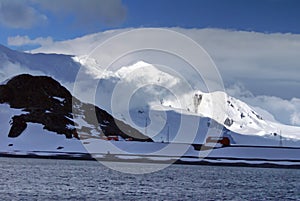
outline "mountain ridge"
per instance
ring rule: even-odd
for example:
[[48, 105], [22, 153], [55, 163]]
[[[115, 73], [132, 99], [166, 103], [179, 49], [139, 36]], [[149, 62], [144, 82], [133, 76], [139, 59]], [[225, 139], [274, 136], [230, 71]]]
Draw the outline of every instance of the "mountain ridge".
[[[219, 123], [236, 132], [260, 136], [265, 135], [282, 133], [282, 135], [290, 138], [299, 139], [299, 135], [300, 131], [299, 127], [288, 126], [268, 121], [262, 115], [263, 121], [256, 116], [262, 116], [249, 106], [245, 112], [237, 111], [245, 108], [247, 104], [225, 94], [224, 96], [232, 103], [229, 103], [224, 100], [224, 106], [226, 110], [219, 112], [224, 112], [229, 118], [234, 120], [233, 125], [229, 127], [224, 124], [227, 118], [219, 120]], [[139, 84], [140, 77], [128, 76], [121, 76], [127, 74], [134, 75], [130, 72], [133, 70], [139, 70], [139, 76], [144, 75], [143, 79], [148, 78], [152, 83], [157, 84], [157, 80], [161, 80], [158, 84], [172, 87], [173, 83], [176, 88], [176, 83], [169, 82], [169, 79], [181, 81], [177, 77], [173, 77], [169, 74], [158, 69], [147, 63], [143, 66], [141, 62], [135, 62], [141, 66], [138, 68], [133, 68], [136, 64], [122, 67], [120, 71], [109, 71], [103, 76], [99, 75], [97, 70], [94, 71], [95, 75], [92, 75], [88, 73], [83, 78], [88, 81], [90, 79], [94, 81], [98, 79], [102, 86], [107, 87], [99, 92], [105, 92], [109, 91], [109, 93], [100, 94], [96, 99], [97, 105], [112, 114], [109, 108], [112, 108], [109, 99], [116, 83], [122, 82], [126, 84]], [[60, 83], [64, 85], [69, 82], [68, 80], [75, 80], [78, 72], [78, 68], [82, 68], [84, 73], [88, 71], [92, 68], [76, 62], [76, 57], [65, 55], [61, 58], [66, 58], [63, 63], [58, 62], [61, 60], [54, 58], [60, 56], [53, 54], [43, 54], [43, 59], [41, 59], [40, 54], [32, 54], [26, 53], [26, 59], [24, 60], [10, 61], [22, 66], [26, 67], [17, 73], [30, 73], [33, 69], [39, 71], [38, 75], [47, 75], [59, 80]], [[211, 117], [209, 118], [215, 119], [215, 117], [206, 109], [212, 106], [209, 103], [213, 94], [207, 94], [203, 93], [204, 97], [199, 107], [199, 111], [203, 112], [202, 116]], [[152, 69], [156, 70], [156, 75], [163, 74], [166, 79], [162, 79], [154, 78], [151, 74], [147, 77], [142, 67], [147, 67], [149, 73], [149, 66], [152, 66]], [[83, 85], [82, 91], [80, 91], [75, 95], [82, 94], [80, 98], [86, 102], [92, 102], [81, 97], [90, 96], [89, 85]], [[184, 95], [187, 97], [182, 97], [191, 102], [186, 108], [179, 108], [192, 111], [193, 106], [191, 101], [195, 92], [194, 90]], [[130, 123], [131, 126], [137, 129], [141, 132], [145, 130], [144, 126], [138, 126], [127, 118], [123, 119], [122, 114], [118, 115], [116, 117]], [[145, 101], [144, 97], [154, 97], [158, 95], [157, 91], [151, 91], [154, 93], [146, 94], [142, 94], [139, 96], [140, 100]], [[164, 106], [168, 107], [171, 105], [173, 110], [177, 108], [174, 101], [171, 102], [164, 97]], [[4, 74], [8, 68], [6, 65], [7, 60], [0, 56], [0, 63], [0, 68], [5, 69]], [[28, 62], [24, 61], [29, 58], [30, 63], [34, 63], [36, 68], [32, 68], [32, 66], [27, 66]], [[14, 56], [22, 53], [12, 50], [12, 60]], [[73, 82], [71, 81], [68, 87], [69, 91], [72, 91]], [[69, 67], [65, 69], [64, 62], [71, 62]], [[120, 108], [129, 109], [118, 103], [116, 106]], [[255, 124], [258, 122], [264, 122], [260, 125]], [[234, 99], [234, 108], [231, 106]], [[126, 89], [121, 92], [126, 94]], [[56, 67], [52, 69], [52, 63]], [[158, 105], [160, 100], [156, 100]], [[252, 128], [247, 130], [247, 126]], [[144, 125], [144, 122], [139, 125]], [[59, 74], [60, 79], [57, 78]], [[226, 121], [229, 123], [230, 119]], [[253, 110], [256, 114], [252, 113]]]
[[[9, 79], [6, 84], [0, 85], [0, 104], [8, 103], [12, 109], [21, 109], [24, 113], [20, 115], [16, 115], [12, 117], [11, 126], [8, 136], [11, 137], [19, 137], [26, 128], [28, 123], [35, 123], [42, 124], [44, 129], [60, 134], [64, 135], [68, 138], [72, 138], [74, 137], [78, 139], [85, 137], [95, 137], [99, 138], [112, 135], [120, 136], [123, 138], [131, 138], [135, 141], [152, 141], [152, 140], [135, 129], [124, 123], [115, 119], [105, 111], [94, 105], [83, 103], [79, 100], [71, 95], [71, 93], [58, 82], [50, 77], [44, 76], [34, 76], [27, 74], [22, 74]], [[80, 125], [79, 119], [89, 125], [90, 127]]]

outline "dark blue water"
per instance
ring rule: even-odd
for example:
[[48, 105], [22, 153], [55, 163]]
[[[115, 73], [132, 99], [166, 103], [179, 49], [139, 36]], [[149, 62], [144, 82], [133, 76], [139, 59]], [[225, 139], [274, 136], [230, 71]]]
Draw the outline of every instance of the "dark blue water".
[[[0, 181], [0, 200], [114, 200], [226, 200], [300, 200], [300, 170], [280, 169], [272, 169], [237, 167], [187, 166], [189, 165], [173, 165], [163, 170], [154, 173], [139, 175], [125, 174], [111, 170], [97, 162], [91, 161], [81, 161], [59, 160], [5, 158], [0, 158], [0, 168], [1, 172]], [[116, 165], [129, 165], [125, 164], [116, 163]]]

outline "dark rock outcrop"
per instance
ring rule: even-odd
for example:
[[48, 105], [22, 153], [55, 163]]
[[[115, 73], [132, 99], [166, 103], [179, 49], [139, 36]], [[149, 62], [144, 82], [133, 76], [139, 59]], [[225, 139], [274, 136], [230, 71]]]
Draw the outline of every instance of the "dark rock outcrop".
[[[25, 112], [23, 114], [12, 117], [11, 126], [9, 137], [18, 137], [26, 128], [28, 123], [35, 123], [42, 124], [46, 130], [52, 131], [64, 135], [68, 138], [74, 137], [79, 139], [81, 138], [110, 136], [111, 135], [120, 136], [124, 138], [131, 138], [136, 141], [152, 141], [151, 139], [130, 126], [121, 121], [115, 119], [105, 111], [94, 105], [84, 103], [72, 96], [70, 92], [58, 82], [50, 77], [44, 76], [34, 76], [26, 74], [22, 74], [15, 77], [10, 80], [5, 84], [0, 86], [0, 104], [7, 103], [13, 108], [21, 109]], [[80, 117], [84, 121], [86, 126], [78, 125], [75, 120]]]

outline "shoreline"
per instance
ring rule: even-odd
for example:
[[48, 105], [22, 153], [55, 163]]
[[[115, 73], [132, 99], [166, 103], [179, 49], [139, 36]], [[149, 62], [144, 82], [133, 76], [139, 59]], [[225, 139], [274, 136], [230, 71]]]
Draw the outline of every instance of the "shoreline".
[[[128, 158], [120, 158], [121, 155], [109, 154], [103, 154], [103, 157], [95, 157], [91, 154], [84, 153], [80, 153], [72, 154], [60, 152], [59, 154], [53, 155], [43, 155], [32, 153], [28, 154], [6, 153], [0, 153], [0, 157], [11, 158], [22, 158], [60, 160], [74, 160], [108, 162], [136, 163], [169, 164], [191, 165], [208, 166], [218, 166], [241, 167], [269, 168], [299, 169], [300, 169], [300, 160], [278, 160], [260, 159], [238, 158], [219, 158], [209, 157], [202, 159], [194, 157], [182, 157], [178, 159], [152, 160], [150, 156], [144, 155], [132, 155]], [[292, 164], [276, 164], [276, 162], [290, 163]], [[154, 156], [157, 158], [164, 158], [164, 156]], [[194, 161], [188, 159], [199, 159]], [[250, 163], [254, 161], [260, 163]], [[220, 160], [227, 160], [227, 162], [222, 161]]]

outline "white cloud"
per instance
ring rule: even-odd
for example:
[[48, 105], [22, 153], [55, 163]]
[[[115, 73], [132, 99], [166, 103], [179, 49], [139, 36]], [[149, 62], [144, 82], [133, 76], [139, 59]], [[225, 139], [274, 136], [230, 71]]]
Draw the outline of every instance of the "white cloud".
[[36, 25], [40, 25], [45, 24], [48, 20], [47, 14], [51, 13], [53, 15], [57, 17], [61, 17], [61, 20], [68, 20], [72, 24], [78, 26], [81, 28], [92, 28], [102, 24], [111, 25], [115, 25], [121, 23], [126, 17], [127, 10], [120, 0], [91, 0], [87, 1], [77, 0], [42, 0], [44, 1], [36, 0], [0, 0], [0, 24], [10, 28], [21, 28], [26, 29], [31, 28]]
[[226, 84], [238, 81], [242, 83], [255, 95], [275, 95], [290, 99], [295, 96], [300, 97], [297, 92], [300, 86], [300, 79], [299, 75], [300, 67], [300, 34], [263, 33], [214, 29], [175, 29], [190, 37], [206, 49], [216, 64]]
[[230, 95], [234, 97], [246, 97], [244, 98], [250, 97], [254, 97], [254, 96], [250, 91], [246, 89], [244, 85], [240, 82], [237, 82], [235, 83], [226, 89], [226, 92]]
[[[299, 103], [300, 95], [299, 91], [300, 85], [300, 34], [263, 33], [216, 29], [193, 29], [171, 28], [171, 30], [177, 31], [191, 38], [204, 48], [211, 56], [219, 70], [226, 86], [230, 86], [228, 92], [236, 98], [240, 98], [250, 105], [264, 109], [271, 113], [278, 121], [294, 125], [300, 125], [299, 120], [300, 108]], [[51, 47], [42, 47], [34, 52], [53, 52], [66, 53], [74, 55], [86, 55], [98, 45], [102, 43], [106, 39], [131, 29], [122, 29], [103, 32], [86, 36], [72, 40], [54, 43]], [[172, 60], [164, 54], [157, 52], [157, 58], [154, 63], [159, 64], [166, 62], [175, 69], [182, 69], [182, 63], [177, 61], [172, 63]], [[129, 61], [136, 60], [134, 61], [143, 60], [149, 63], [153, 63], [148, 56], [150, 52], [143, 52], [139, 54], [131, 54]], [[129, 46], [141, 41], [132, 40], [128, 40], [120, 42], [120, 46]], [[105, 52], [98, 58], [109, 58], [109, 52]], [[164, 43], [166, 49], [174, 44]], [[126, 61], [122, 65], [128, 65], [126, 58], [120, 61]], [[180, 73], [185, 73], [181, 70]]]
[[53, 39], [50, 37], [45, 37], [47, 38], [40, 37], [33, 39], [31, 39], [27, 36], [21, 36], [17, 35], [19, 36], [9, 37], [8, 37], [7, 41], [8, 45], [13, 46], [17, 46], [32, 45], [36, 45], [47, 46], [53, 44]]
[[[261, 96], [255, 96], [249, 91], [240, 83], [238, 83], [229, 87], [226, 91], [228, 94], [237, 98], [256, 108], [259, 108], [258, 112], [265, 118], [264, 114], [262, 114], [261, 109], [265, 110], [271, 113], [277, 121], [287, 124], [292, 125], [300, 126], [300, 98], [293, 98], [289, 100], [284, 99], [279, 97], [271, 96], [259, 95]], [[267, 115], [270, 115], [266, 113], [266, 119], [271, 119]]]
[[[204, 48], [211, 56], [218, 68], [226, 85], [232, 84], [238, 81], [244, 85], [255, 95], [264, 95], [277, 96], [289, 99], [296, 97], [300, 98], [299, 90], [300, 86], [300, 79], [299, 75], [300, 67], [300, 34], [286, 34], [276, 33], [272, 34], [252, 32], [215, 29], [193, 29], [171, 28], [171, 30], [177, 31], [191, 38]], [[128, 29], [120, 30], [116, 30], [94, 34], [73, 40], [66, 41], [57, 43], [50, 47], [40, 49], [37, 51], [48, 52], [53, 52], [58, 51], [61, 53], [65, 52], [77, 55], [85, 55], [106, 39], [115, 35], [130, 30]], [[132, 46], [140, 41], [130, 40], [122, 42], [122, 46]], [[174, 44], [165, 44], [166, 49]], [[165, 60], [165, 56], [161, 55], [161, 61]], [[140, 60], [141, 53], [135, 60]], [[101, 55], [102, 58], [110, 56], [108, 55]]]
[[33, 70], [21, 65], [22, 64], [17, 63], [13, 63], [9, 61], [4, 61], [2, 64], [0, 72], [0, 84], [5, 81], [12, 78], [13, 77], [18, 75], [21, 73], [27, 73], [33, 75], [42, 75], [46, 74], [42, 72], [37, 70]]
[[39, 5], [44, 9], [46, 9], [62, 17], [70, 16], [74, 17], [76, 25], [86, 26], [90, 24], [94, 24], [103, 23], [110, 25], [116, 24], [121, 22], [125, 19], [126, 15], [126, 7], [122, 4], [121, 0], [90, 0], [86, 1], [78, 0], [42, 0], [44, 1], [36, 0], [32, 0]]
[[27, 1], [11, 0], [2, 0], [0, 3], [0, 23], [5, 26], [12, 28], [31, 28], [31, 27], [40, 23], [44, 23], [47, 21], [47, 17], [32, 7], [28, 5], [27, 6]]
[[[300, 71], [300, 34], [286, 34], [276, 33], [272, 34], [252, 32], [215, 29], [192, 29], [172, 28], [171, 30], [177, 31], [191, 38], [204, 48], [211, 56], [218, 68], [226, 85], [232, 84], [238, 81], [244, 85], [255, 95], [270, 95], [279, 96], [288, 99], [295, 97], [300, 98], [299, 90], [300, 86], [300, 79], [299, 75]], [[58, 51], [61, 53], [65, 52], [77, 55], [86, 55], [98, 45], [108, 38], [129, 30], [129, 29], [111, 31], [98, 33], [72, 40], [55, 43], [53, 46], [36, 50], [43, 52], [53, 52]], [[133, 46], [141, 41], [130, 40], [122, 42], [121, 46]], [[166, 49], [174, 44], [165, 44]], [[108, 57], [110, 55], [101, 55], [101, 58]], [[141, 53], [135, 60], [140, 60]], [[161, 60], [164, 60], [165, 56], [161, 55]]]
[[300, 123], [300, 115], [298, 110], [297, 113], [293, 113], [291, 117], [291, 121], [292, 125], [298, 125], [299, 127]]

